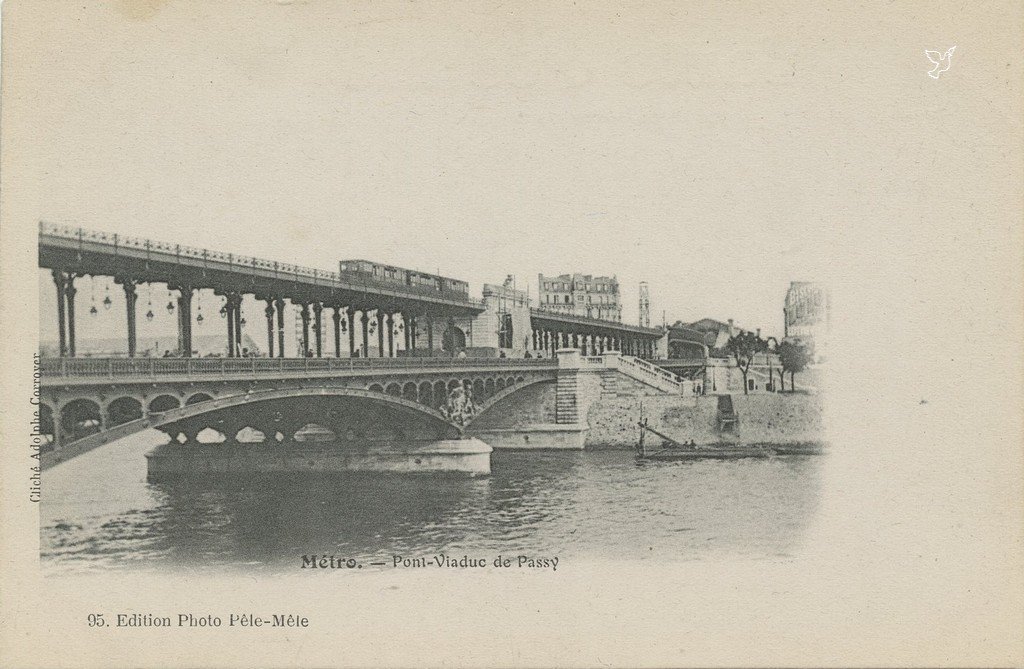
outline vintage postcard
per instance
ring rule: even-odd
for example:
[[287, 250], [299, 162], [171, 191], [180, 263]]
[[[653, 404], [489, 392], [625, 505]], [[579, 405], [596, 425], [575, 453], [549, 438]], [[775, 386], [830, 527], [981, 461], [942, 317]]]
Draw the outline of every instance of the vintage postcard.
[[2, 328], [0, 664], [5, 667], [329, 667], [1024, 666], [1024, 454], [1022, 444], [1024, 10], [1018, 2], [888, 2], [444, 2], [316, 0], [9, 0], [2, 5], [0, 156], [0, 323]]

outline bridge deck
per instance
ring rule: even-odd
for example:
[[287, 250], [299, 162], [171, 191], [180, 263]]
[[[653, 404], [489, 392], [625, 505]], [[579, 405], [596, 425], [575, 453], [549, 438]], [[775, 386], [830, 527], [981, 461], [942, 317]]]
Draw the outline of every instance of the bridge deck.
[[400, 372], [405, 374], [430, 373], [514, 370], [553, 371], [558, 369], [557, 360], [542, 358], [535, 359], [410, 357], [406, 358], [101, 358], [44, 358], [40, 360], [41, 383], [45, 385], [73, 385], [113, 379], [124, 382], [192, 378], [215, 379], [258, 378], [314, 378], [348, 376], [371, 376], [389, 372]]
[[382, 299], [408, 307], [428, 305], [456, 315], [473, 315], [483, 312], [482, 301], [449, 291], [440, 291], [425, 286], [405, 285], [258, 258], [66, 226], [40, 223], [39, 240], [39, 267], [64, 267], [77, 273], [113, 276], [125, 274], [150, 282], [179, 282], [197, 287], [231, 289], [251, 293], [278, 294], [289, 298], [318, 299], [332, 303], [353, 304]]

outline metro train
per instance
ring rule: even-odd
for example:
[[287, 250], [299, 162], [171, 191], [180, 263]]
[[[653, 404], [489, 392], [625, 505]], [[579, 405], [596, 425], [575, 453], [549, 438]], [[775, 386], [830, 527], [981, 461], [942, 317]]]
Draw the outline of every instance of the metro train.
[[390, 284], [409, 287], [423, 291], [428, 291], [463, 299], [468, 299], [468, 282], [456, 279], [378, 263], [360, 259], [339, 261], [339, 272], [342, 277], [350, 277], [357, 281], [369, 280], [377, 283]]

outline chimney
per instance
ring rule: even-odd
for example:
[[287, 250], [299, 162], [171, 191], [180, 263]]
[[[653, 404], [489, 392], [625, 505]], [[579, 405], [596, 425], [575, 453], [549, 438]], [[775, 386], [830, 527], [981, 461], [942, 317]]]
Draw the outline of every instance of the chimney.
[[759, 339], [761, 335], [761, 328], [757, 328], [756, 331], [756, 335]]
[[731, 319], [728, 319], [728, 333], [730, 337], [734, 336], [734, 319], [729, 318]]

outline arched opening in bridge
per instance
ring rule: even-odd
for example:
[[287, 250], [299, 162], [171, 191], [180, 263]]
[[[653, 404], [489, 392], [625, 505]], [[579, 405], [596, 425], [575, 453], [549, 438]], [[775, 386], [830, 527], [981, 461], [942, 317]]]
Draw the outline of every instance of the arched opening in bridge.
[[444, 381], [437, 381], [434, 385], [434, 390], [432, 407], [437, 408], [444, 405], [449, 391], [447, 386]]
[[337, 441], [337, 436], [335, 432], [317, 423], [308, 423], [297, 430], [294, 434], [294, 441], [301, 443], [314, 443], [333, 442]]
[[206, 427], [198, 432], [196, 436], [196, 441], [203, 444], [222, 443], [226, 440], [226, 436], [221, 432], [210, 427]]
[[495, 382], [493, 378], [488, 378], [485, 383], [485, 387], [484, 390], [486, 397], [490, 397], [494, 395], [496, 387]]
[[368, 390], [371, 392], [382, 393], [384, 392], [384, 387], [379, 384], [373, 384], [369, 386]]
[[386, 394], [396, 397], [402, 397], [402, 387], [396, 383], [392, 383], [387, 386]]
[[498, 391], [499, 391], [503, 390], [506, 386], [506, 380], [503, 378], [499, 378], [496, 383], [496, 387]]
[[133, 397], [122, 397], [116, 399], [109, 404], [107, 408], [107, 426], [111, 427], [123, 424], [143, 417], [143, 411], [141, 402]]
[[86, 399], [78, 399], [70, 402], [62, 408], [60, 421], [62, 434], [62, 442], [70, 442], [98, 432], [102, 429], [102, 419], [99, 406], [96, 402]]
[[266, 435], [262, 432], [251, 427], [247, 426], [237, 432], [235, 436], [235, 441], [242, 443], [261, 443], [266, 441]]
[[209, 443], [226, 441], [245, 443], [256, 441], [291, 443], [333, 442], [340, 447], [357, 448], [376, 442], [392, 442], [396, 440], [432, 440], [459, 438], [459, 430], [442, 417], [403, 398], [382, 394], [371, 397], [363, 395], [346, 395], [347, 390], [341, 389], [338, 395], [301, 395], [251, 400], [247, 402], [224, 402], [215, 407], [211, 402], [210, 410], [170, 421], [156, 427], [173, 438], [182, 432], [191, 442]]
[[38, 432], [44, 441], [42, 451], [50, 450], [53, 444], [55, 431], [53, 409], [48, 404], [40, 403], [39, 408], [39, 421]]
[[429, 407], [433, 407], [433, 387], [431, 383], [425, 381], [420, 384], [418, 394], [418, 401], [422, 404]]
[[186, 400], [185, 405], [191, 405], [196, 404], [200, 402], [209, 401], [213, 399], [213, 397], [206, 393], [199, 392], [192, 395]]
[[402, 397], [407, 400], [415, 402], [418, 401], [417, 389], [417, 385], [413, 382], [407, 382], [403, 387], [402, 393]]
[[149, 409], [151, 412], [158, 413], [180, 408], [180, 403], [177, 397], [165, 394], [155, 397], [149, 404]]
[[483, 399], [484, 395], [484, 384], [482, 380], [478, 378], [473, 381], [473, 396], [479, 401]]
[[442, 336], [442, 350], [449, 352], [457, 352], [466, 348], [466, 336], [464, 332], [456, 326], [449, 326], [444, 332]]

